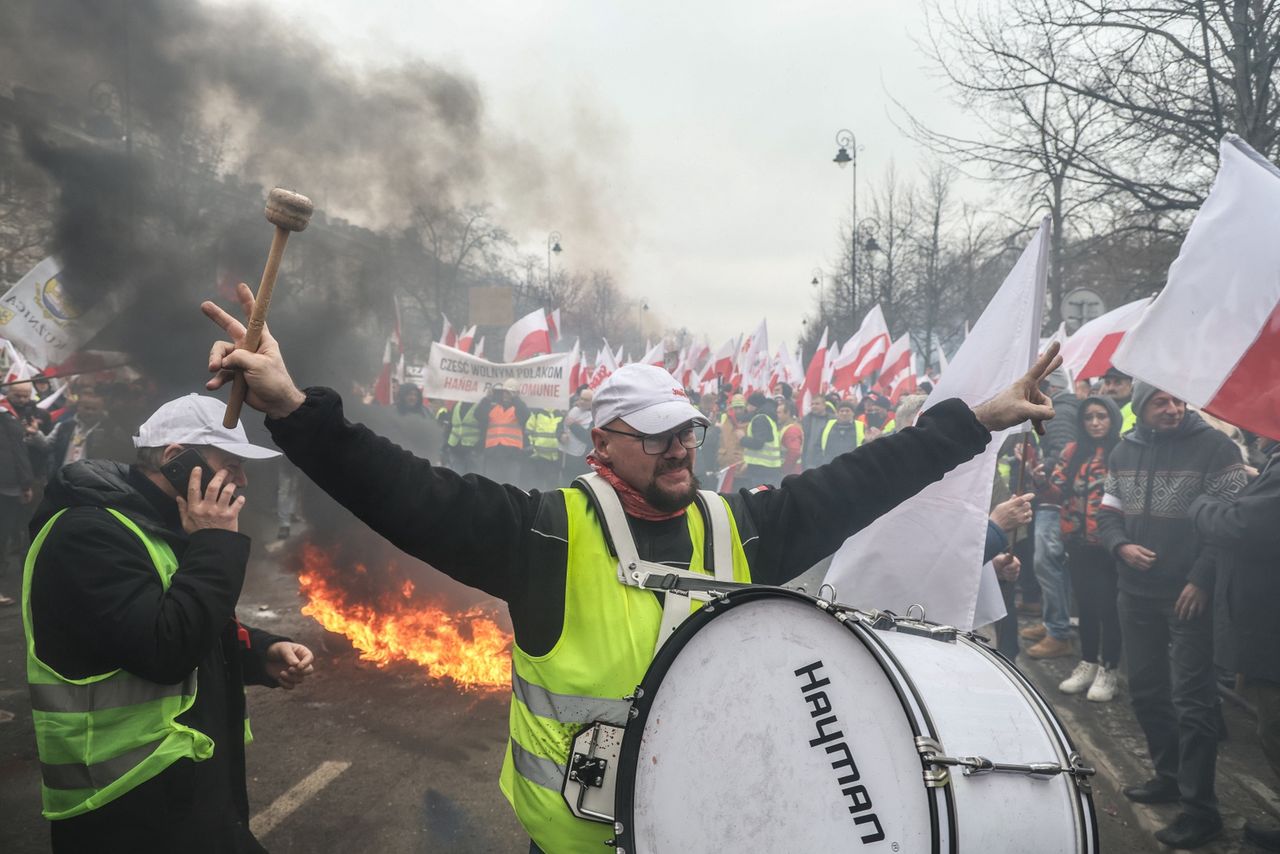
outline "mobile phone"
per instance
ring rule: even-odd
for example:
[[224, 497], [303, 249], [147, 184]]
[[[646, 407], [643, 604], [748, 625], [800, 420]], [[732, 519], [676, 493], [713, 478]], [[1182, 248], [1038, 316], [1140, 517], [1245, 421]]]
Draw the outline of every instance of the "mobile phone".
[[199, 466], [201, 470], [200, 496], [204, 497], [215, 472], [198, 451], [192, 448], [187, 448], [167, 464], [163, 465], [160, 470], [162, 475], [171, 483], [180, 496], [186, 498], [192, 469]]

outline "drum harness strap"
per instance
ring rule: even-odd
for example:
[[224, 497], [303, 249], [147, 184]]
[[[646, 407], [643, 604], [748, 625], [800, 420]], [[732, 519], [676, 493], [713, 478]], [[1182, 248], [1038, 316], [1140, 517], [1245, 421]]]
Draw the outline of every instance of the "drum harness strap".
[[663, 617], [654, 650], [655, 655], [669, 637], [690, 614], [690, 600], [711, 601], [720, 593], [745, 585], [734, 582], [730, 519], [723, 499], [714, 491], [702, 490], [697, 491], [697, 502], [706, 521], [707, 536], [712, 545], [710, 567], [714, 573], [714, 580], [706, 575], [641, 559], [620, 500], [609, 483], [594, 472], [577, 478], [577, 482], [585, 487], [600, 515], [600, 521], [618, 559], [617, 578], [624, 585], [663, 593]]

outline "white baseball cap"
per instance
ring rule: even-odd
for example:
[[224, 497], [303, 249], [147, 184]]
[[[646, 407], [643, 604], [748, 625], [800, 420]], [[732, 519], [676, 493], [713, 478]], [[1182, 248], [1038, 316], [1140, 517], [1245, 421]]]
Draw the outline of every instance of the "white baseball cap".
[[132, 441], [136, 448], [164, 447], [171, 444], [212, 446], [243, 459], [267, 459], [281, 456], [280, 452], [250, 443], [241, 421], [232, 430], [222, 426], [226, 404], [218, 399], [193, 393], [162, 404], [141, 426]]
[[631, 364], [620, 368], [609, 376], [595, 391], [592, 403], [593, 423], [598, 426], [605, 426], [617, 419], [622, 419], [637, 431], [646, 434], [660, 434], [690, 422], [710, 426], [710, 421], [690, 403], [683, 387], [665, 370], [653, 365]]

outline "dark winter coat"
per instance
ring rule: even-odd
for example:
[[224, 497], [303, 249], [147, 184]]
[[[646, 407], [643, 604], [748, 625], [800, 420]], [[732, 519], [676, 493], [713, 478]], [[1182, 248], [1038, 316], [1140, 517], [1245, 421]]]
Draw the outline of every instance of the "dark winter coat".
[[[246, 535], [223, 530], [200, 530], [188, 536], [183, 532], [176, 502], [138, 471], [114, 462], [87, 460], [65, 466], [54, 476], [32, 523], [33, 537], [58, 510], [71, 508], [55, 522], [37, 558], [30, 594], [37, 657], [65, 677], [82, 678], [119, 668], [156, 683], [173, 684], [197, 670], [197, 695], [193, 706], [176, 720], [208, 735], [216, 745], [212, 757], [199, 763], [181, 759], [156, 777], [94, 811], [52, 823], [54, 851], [170, 851], [156, 840], [181, 840], [180, 850], [195, 852], [252, 852], [261, 850], [249, 832], [243, 737], [244, 684], [275, 685], [265, 670], [265, 649], [282, 638], [249, 628], [244, 642], [233, 614], [244, 579], [250, 544]], [[148, 533], [164, 539], [173, 549], [179, 565], [166, 592], [142, 542], [107, 511], [107, 506], [123, 513]]]
[[1280, 443], [1272, 447], [1270, 458], [1261, 474], [1231, 498], [1201, 496], [1191, 504], [1190, 514], [1197, 531], [1219, 550], [1218, 571], [1215, 588], [1216, 612], [1225, 615], [1235, 657], [1218, 655], [1220, 665], [1250, 677], [1280, 682], [1280, 622], [1275, 614], [1280, 602]]
[[[1201, 547], [1201, 541], [1187, 515], [1193, 501], [1203, 494], [1227, 499], [1245, 486], [1246, 474], [1238, 447], [1193, 412], [1188, 411], [1178, 428], [1162, 434], [1140, 424], [1122, 438], [1109, 457], [1105, 493], [1098, 517], [1098, 533], [1101, 544], [1117, 557], [1120, 589], [1130, 595], [1175, 600], [1188, 581], [1209, 592], [1213, 589], [1214, 549]], [[1118, 558], [1117, 550], [1128, 542], [1144, 546], [1157, 554], [1154, 566], [1148, 571], [1136, 570]]]

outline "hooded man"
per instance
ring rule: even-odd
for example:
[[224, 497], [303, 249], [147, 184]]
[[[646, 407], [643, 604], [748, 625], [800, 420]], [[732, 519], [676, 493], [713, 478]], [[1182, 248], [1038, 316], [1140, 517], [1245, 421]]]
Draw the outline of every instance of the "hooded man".
[[[244, 460], [277, 457], [279, 452], [249, 444], [242, 426], [223, 428], [224, 403], [192, 394], [164, 404], [138, 429], [135, 465], [87, 459], [62, 467], [54, 476], [32, 523], [33, 540], [24, 571], [23, 609], [27, 646], [27, 671], [42, 778], [43, 815], [50, 820], [54, 852], [115, 851], [262, 852], [249, 830], [244, 747], [250, 738], [244, 685], [293, 687], [312, 671], [312, 653], [297, 643], [239, 624], [234, 612], [247, 567], [250, 540], [237, 529], [245, 485]], [[206, 466], [217, 470], [202, 492], [203, 465], [193, 468], [181, 490], [160, 470], [191, 448], [197, 450]]]
[[1147, 782], [1124, 788], [1125, 796], [1138, 803], [1180, 803], [1181, 812], [1174, 822], [1156, 833], [1158, 841], [1175, 848], [1195, 848], [1216, 837], [1223, 827], [1214, 790], [1218, 731], [1210, 598], [1214, 583], [1213, 549], [1204, 547], [1187, 512], [1200, 495], [1229, 499], [1245, 485], [1246, 472], [1237, 447], [1171, 394], [1144, 382], [1134, 383], [1132, 404], [1139, 420], [1134, 430], [1125, 434], [1110, 455], [1098, 528], [1100, 543], [1117, 559], [1120, 618], [1132, 706], [1145, 735], [1156, 776]]
[[[410, 454], [344, 418], [340, 397], [330, 389], [297, 390], [268, 329], [258, 352], [236, 350], [233, 342], [217, 341], [210, 352], [211, 389], [225, 384], [232, 368], [242, 370], [249, 386], [247, 403], [267, 413], [267, 428], [292, 460], [327, 492], [397, 546], [453, 577], [507, 601], [514, 631], [511, 726], [500, 786], [532, 840], [531, 852], [595, 852], [615, 834], [613, 826], [574, 817], [562, 793], [573, 737], [594, 720], [626, 720], [628, 700], [652, 661], [656, 647], [690, 610], [687, 598], [669, 593], [660, 599], [632, 573], [621, 571], [618, 554], [671, 569], [666, 579], [686, 573], [708, 576], [713, 568], [739, 582], [781, 583], [837, 549], [847, 537], [983, 449], [992, 434], [1029, 418], [1052, 418], [1052, 406], [1037, 389], [1041, 375], [1058, 362], [1055, 345], [1019, 383], [972, 411], [960, 400], [944, 401], [921, 415], [918, 426], [791, 479], [777, 489], [745, 489], [728, 496], [698, 489], [696, 454], [709, 423], [674, 377], [655, 365], [622, 366], [598, 387], [593, 403], [592, 472], [570, 487], [533, 494], [477, 476], [465, 478]], [[201, 307], [232, 339], [243, 340], [245, 326], [210, 302]], [[238, 291], [244, 311], [252, 313], [253, 294], [243, 284]]]

